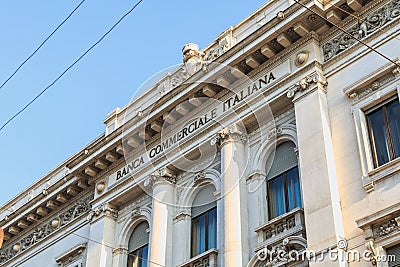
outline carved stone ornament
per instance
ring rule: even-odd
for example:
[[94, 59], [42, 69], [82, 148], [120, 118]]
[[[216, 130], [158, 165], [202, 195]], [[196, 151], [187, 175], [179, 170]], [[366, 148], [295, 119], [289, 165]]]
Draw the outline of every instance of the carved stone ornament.
[[60, 225], [60, 219], [58, 218], [56, 218], [51, 221], [51, 226], [55, 229], [59, 227]]
[[93, 210], [89, 213], [88, 218], [89, 221], [92, 222], [96, 219], [100, 218], [103, 216], [109, 217], [110, 218], [117, 219], [118, 217], [118, 210], [109, 204], [108, 203], [104, 203]]
[[141, 216], [142, 214], [141, 210], [138, 208], [137, 208], [133, 210], [132, 209], [131, 218], [135, 218]]
[[389, 73], [374, 81], [370, 84], [348, 94], [348, 97], [352, 99], [353, 101], [357, 101], [373, 93], [379, 89], [384, 87], [385, 85], [390, 83], [395, 80], [395, 74], [393, 73]]
[[304, 65], [307, 61], [309, 57], [309, 52], [307, 51], [301, 51], [300, 53], [296, 55], [295, 64], [298, 67], [300, 67]]
[[102, 194], [106, 186], [104, 181], [99, 182], [96, 186], [97, 195], [98, 194]]
[[[82, 199], [78, 200], [69, 208], [50, 220], [39, 225], [35, 227], [30, 231], [13, 242], [4, 247], [0, 249], [0, 264], [6, 262], [18, 254], [28, 249], [41, 241], [46, 238], [54, 232], [63, 227], [74, 221], [82, 215], [86, 214], [90, 209], [90, 202], [93, 198], [93, 194]], [[59, 221], [57, 228], [52, 227], [55, 220]]]
[[201, 172], [196, 173], [193, 179], [193, 180], [195, 184], [205, 179], [206, 177], [205, 173], [203, 171], [199, 171]]
[[377, 249], [373, 240], [369, 240], [365, 245], [367, 249], [367, 250], [371, 252], [371, 257], [368, 259], [370, 260], [372, 265], [376, 265], [377, 263], [376, 259], [379, 254]]
[[269, 140], [274, 137], [279, 135], [282, 134], [283, 131], [282, 128], [274, 128], [268, 132], [267, 139]]
[[206, 48], [205, 52], [199, 50], [198, 45], [191, 43], [187, 44], [182, 48], [183, 58], [183, 65], [178, 68], [175, 72], [166, 76], [157, 83], [156, 88], [159, 92], [161, 96], [165, 95], [167, 93], [172, 89], [178, 86], [188, 79], [192, 75], [201, 69], [206, 70], [206, 66], [212, 62], [212, 61], [220, 56], [232, 47], [233, 38], [232, 35], [233, 28], [231, 27], [217, 39], [211, 47]]
[[373, 32], [377, 31], [387, 24], [394, 20], [400, 16], [400, 11], [399, 7], [400, 3], [400, 0], [395, 0], [388, 3], [388, 4], [373, 12], [363, 18], [355, 25], [346, 31], [355, 37], [355, 38], [352, 38], [348, 35], [344, 33], [340, 34], [335, 38], [323, 45], [324, 60], [327, 61], [357, 43], [359, 42], [355, 39], [361, 39], [372, 34]]
[[211, 141], [211, 145], [215, 145], [218, 144], [222, 145], [227, 142], [238, 141], [245, 143], [247, 140], [247, 136], [245, 132], [244, 126], [241, 125], [237, 123], [236, 123], [224, 128], [218, 132], [218, 133]]
[[157, 170], [152, 173], [150, 179], [148, 179], [146, 180], [144, 185], [147, 186], [151, 184], [153, 185], [158, 182], [168, 182], [174, 184], [176, 184], [177, 180], [177, 178], [175, 174], [168, 168], [166, 167], [164, 167]]
[[397, 223], [396, 218], [393, 218], [389, 220], [379, 224], [373, 226], [373, 233], [375, 238], [379, 238], [390, 234], [394, 232], [398, 232], [400, 229], [398, 222]]
[[183, 61], [185, 65], [186, 72], [191, 76], [192, 75], [201, 69], [202, 69], [204, 60], [203, 62], [204, 53], [200, 52], [199, 53], [199, 48], [197, 44], [191, 43], [185, 45], [182, 49], [183, 57]]
[[114, 256], [122, 254], [124, 255], [128, 254], [128, 249], [125, 247], [116, 247], [118, 248], [113, 249], [113, 254]]
[[204, 64], [209, 64], [214, 60], [229, 50], [229, 49], [232, 45], [232, 34], [228, 34], [228, 35], [229, 36], [223, 37], [213, 46], [205, 53], [204, 60]]
[[325, 90], [325, 89], [328, 84], [325, 77], [320, 74], [316, 72], [314, 73], [309, 75], [305, 77], [298, 82], [288, 90], [287, 95], [288, 98], [293, 98], [297, 91], [298, 92], [304, 91], [309, 88], [311, 84], [317, 84], [320, 88]]

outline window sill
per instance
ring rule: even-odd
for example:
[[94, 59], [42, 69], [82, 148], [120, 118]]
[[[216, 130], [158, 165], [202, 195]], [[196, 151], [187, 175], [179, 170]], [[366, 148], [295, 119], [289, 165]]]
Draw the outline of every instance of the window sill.
[[189, 261], [177, 266], [178, 267], [184, 267], [199, 266], [203, 266], [216, 267], [217, 265], [217, 260], [218, 250], [216, 249], [211, 249], [198, 255], [190, 259]]
[[364, 177], [362, 181], [364, 189], [368, 192], [370, 192], [374, 190], [377, 183], [392, 176], [395, 173], [400, 171], [400, 158], [397, 158], [385, 164], [374, 169], [369, 172], [367, 177]]

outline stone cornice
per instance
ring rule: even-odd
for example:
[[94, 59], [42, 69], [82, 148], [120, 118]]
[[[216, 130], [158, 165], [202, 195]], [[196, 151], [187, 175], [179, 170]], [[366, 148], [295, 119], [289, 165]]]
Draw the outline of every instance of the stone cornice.
[[77, 201], [71, 206], [59, 214], [47, 220], [42, 222], [38, 225], [25, 234], [14, 240], [10, 242], [4, 247], [0, 250], [0, 265], [8, 261], [14, 257], [27, 250], [38, 243], [46, 239], [55, 233], [60, 231], [64, 227], [77, 220], [83, 216], [87, 214], [90, 209], [90, 202], [93, 198], [93, 195], [89, 195]]
[[356, 220], [357, 226], [362, 229], [364, 229], [369, 226], [373, 224], [378, 224], [382, 222], [391, 217], [395, 217], [400, 216], [400, 203], [397, 203], [393, 205], [378, 211], [369, 215], [365, 217], [360, 218]]
[[395, 76], [396, 75], [391, 72], [387, 73], [387, 74], [380, 78], [370, 82], [368, 85], [362, 87], [357, 90], [349, 92], [346, 95], [354, 101], [352, 102], [356, 102], [370, 95], [374, 92], [385, 87], [388, 84], [394, 81], [395, 81]]
[[[340, 69], [350, 64], [355, 60], [367, 53], [371, 50], [362, 44], [357, 41], [352, 42], [351, 44], [343, 43], [343, 45], [341, 40], [340, 42], [335, 42], [343, 46], [340, 50], [340, 53], [338, 53], [326, 60], [324, 65], [326, 69], [327, 68], [332, 66], [346, 58], [346, 62], [336, 67], [329, 72], [336, 72]], [[400, 23], [398, 15], [396, 18], [382, 24], [379, 27], [380, 30], [377, 29], [373, 30], [368, 30], [367, 34], [364, 34], [361, 38], [363, 42], [368, 43], [371, 47], [375, 47], [378, 45], [376, 43], [372, 43], [372, 40], [376, 40], [378, 36], [383, 36], [382, 31], [388, 32], [392, 28]], [[321, 43], [324, 47], [328, 44], [333, 42], [337, 39], [344, 35], [344, 33], [332, 26], [332, 29], [322, 36]], [[359, 13], [358, 16], [365, 17], [370, 13], [374, 11], [378, 7], [380, 7], [385, 0], [378, 1], [373, 1], [367, 5], [367, 7], [362, 9], [362, 13]], [[343, 21], [342, 26], [346, 29], [354, 27], [359, 27], [359, 23], [356, 19], [350, 16]], [[388, 39], [393, 37], [388, 35], [384, 35], [383, 39]], [[356, 52], [358, 53], [350, 58], [347, 58], [352, 54]], [[378, 43], [381, 43], [385, 41], [379, 40]], [[360, 29], [361, 31], [365, 31], [365, 29]], [[392, 32], [391, 34], [397, 35]], [[326, 75], [332, 75], [330, 73]]]
[[[294, 4], [284, 11], [285, 17], [283, 21], [276, 17], [262, 26], [251, 34], [232, 47], [224, 53], [214, 60], [214, 62], [222, 64], [234, 55], [241, 52], [244, 48], [261, 36], [270, 30], [275, 29], [276, 32], [276, 26], [281, 23], [284, 25], [290, 21], [290, 16], [294, 15], [297, 11], [302, 10], [302, 7]], [[180, 93], [185, 90], [188, 86], [194, 82], [201, 80], [205, 73], [205, 71], [199, 71], [186, 80], [186, 82], [176, 87], [157, 101], [153, 107], [153, 109], [159, 108], [169, 100], [176, 97]], [[266, 66], [267, 67], [280, 61], [280, 56], [287, 56], [287, 53], [294, 52], [292, 51], [298, 47], [295, 45], [287, 49], [285, 49], [279, 54], [275, 56], [272, 60], [268, 60]], [[310, 33], [310, 37], [314, 39], [319, 39], [315, 33]], [[303, 42], [303, 38], [298, 41], [300, 47]], [[208, 69], [207, 72], [211, 72], [211, 69]], [[308, 36], [306, 41], [309, 41]], [[305, 3], [311, 2], [310, 0]], [[258, 73], [260, 70], [255, 71]]]
[[[352, 14], [356, 16], [352, 16], [348, 16], [343, 20], [339, 23], [339, 26], [346, 28], [346, 29], [350, 27], [359, 22], [359, 20], [355, 17], [365, 17], [371, 12], [372, 12], [381, 6], [383, 3], [389, 1], [387, 0], [373, 0], [375, 1], [371, 1], [360, 9]], [[338, 29], [339, 28], [333, 27], [330, 30], [321, 35], [321, 43], [325, 44], [327, 42], [336, 36], [341, 34], [343, 32]]]
[[[28, 210], [39, 206], [44, 204], [49, 198], [51, 196], [56, 194], [62, 190], [67, 188], [69, 185], [75, 181], [77, 177], [70, 174], [65, 176], [63, 180], [59, 180], [58, 182], [46, 188], [41, 193], [37, 193], [35, 197], [30, 198], [30, 193], [28, 192], [26, 196], [27, 201], [22, 207], [18, 207], [12, 208], [13, 206], [9, 208], [4, 208], [4, 211], [9, 211], [8, 220], [1, 226], [3, 226], [7, 223], [17, 219]], [[0, 218], [1, 220], [5, 218]]]
[[87, 244], [85, 243], [81, 243], [62, 254], [56, 257], [55, 259], [58, 265], [62, 267], [63, 266], [68, 266], [68, 264], [73, 262], [78, 259], [82, 257], [85, 250], [86, 250]]

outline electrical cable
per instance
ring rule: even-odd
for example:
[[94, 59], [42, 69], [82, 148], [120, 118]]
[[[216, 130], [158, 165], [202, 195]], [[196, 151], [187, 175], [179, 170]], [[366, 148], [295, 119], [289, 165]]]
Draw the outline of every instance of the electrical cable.
[[354, 36], [341, 27], [333, 23], [323, 16], [313, 10], [297, 0], [295, 0], [293, 1], [305, 8], [309, 11], [318, 16], [326, 21], [330, 23], [335, 27], [348, 36], [362, 44], [368, 48], [372, 51], [376, 53], [387, 60], [394, 64], [395, 66], [400, 68], [400, 63], [398, 63], [388, 57], [379, 51], [369, 45], [363, 41]]
[[58, 31], [61, 27], [78, 9], [86, 0], [82, 0], [72, 11], [53, 31], [34, 51], [34, 52], [29, 55], [14, 71], [0, 86], [0, 92], [5, 85], [22, 67], [26, 63], [34, 56], [49, 39]]
[[[75, 231], [75, 229], [71, 230], [63, 229], [62, 233], [63, 232], [68, 235], [71, 234], [89, 241], [93, 242], [97, 244], [103, 245], [114, 250], [117, 247], [113, 247], [111, 246], [95, 240], [88, 237], [83, 236], [72, 231]], [[154, 262], [149, 259], [146, 259], [137, 255], [135, 255], [130, 252], [126, 255], [129, 256], [137, 257], [138, 259], [145, 260], [153, 264], [160, 266], [165, 267], [165, 266], [158, 263]], [[47, 218], [40, 220], [36, 220], [35, 224], [46, 223], [46, 220], [49, 218]], [[4, 208], [0, 211], [8, 211], [12, 213], [13, 211], [10, 209], [4, 209]], [[1, 244], [0, 247], [1, 249]]]
[[44, 93], [56, 83], [71, 69], [94, 48], [110, 33], [117, 27], [117, 25], [129, 15], [143, 0], [139, 0], [136, 4], [121, 17], [106, 33], [101, 36], [102, 37], [91, 46], [77, 59], [69, 66], [52, 82], [47, 86], [21, 109], [10, 118], [0, 127], [0, 131], [2, 131], [5, 127], [6, 126], [17, 117], [24, 111], [33, 103]]
[[389, 33], [381, 28], [368, 21], [367, 20], [360, 17], [342, 8], [341, 7], [336, 5], [337, 4], [330, 3], [331, 8], [332, 6], [336, 8], [354, 18], [355, 18], [360, 21], [364, 22], [374, 28], [374, 29], [378, 30], [383, 33], [391, 37], [400, 41], [400, 40], [398, 37], [393, 35], [394, 34]]

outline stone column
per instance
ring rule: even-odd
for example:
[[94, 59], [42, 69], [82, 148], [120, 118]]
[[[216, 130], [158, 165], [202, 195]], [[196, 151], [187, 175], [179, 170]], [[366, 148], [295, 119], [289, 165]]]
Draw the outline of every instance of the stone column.
[[224, 208], [223, 214], [224, 220], [224, 231], [223, 258], [224, 266], [235, 267], [239, 267], [246, 266], [249, 260], [248, 220], [248, 216], [246, 179], [244, 175], [246, 167], [247, 159], [245, 144], [246, 139], [244, 129], [238, 124], [234, 124], [219, 132], [219, 136], [221, 147], [221, 158], [222, 190], [221, 195], [223, 200]]
[[116, 208], [107, 203], [105, 203], [91, 211], [88, 218], [90, 222], [90, 232], [88, 244], [86, 266], [90, 267], [105, 266], [112, 266], [113, 254], [113, 248], [114, 246], [116, 221], [118, 214], [118, 212]]
[[[304, 207], [308, 249], [318, 252], [333, 248], [338, 249], [339, 256], [343, 251], [335, 245], [344, 238], [344, 230], [337, 177], [336, 172], [336, 166], [332, 141], [329, 115], [326, 92], [327, 83], [324, 77], [320, 74], [316, 72], [304, 78], [289, 90], [288, 97], [293, 98], [295, 108], [299, 154], [299, 158]], [[332, 261], [326, 256], [324, 261], [316, 262], [310, 262], [310, 266], [345, 266], [345, 263], [340, 261]], [[341, 247], [347, 242], [340, 242]]]
[[151, 179], [153, 185], [152, 214], [152, 218], [150, 242], [150, 260], [149, 267], [169, 266], [173, 266], [172, 259], [173, 261], [173, 252], [172, 248], [173, 242], [173, 207], [172, 207], [174, 192], [174, 186], [176, 182], [175, 176], [167, 168], [163, 168], [152, 174]]
[[[255, 171], [249, 175], [247, 182], [248, 198], [248, 211], [249, 225], [249, 229], [254, 229], [266, 223], [266, 217], [267, 219], [266, 211], [267, 213], [266, 204], [267, 204], [266, 199], [266, 174], [260, 171]], [[249, 239], [250, 244], [250, 248], [254, 248], [257, 244], [258, 240], [257, 236], [250, 234]]]
[[190, 252], [191, 246], [191, 219], [189, 211], [183, 210], [176, 215], [174, 225], [174, 249], [173, 266], [178, 266], [189, 260], [191, 255], [191, 250]]
[[128, 249], [125, 247], [118, 247], [113, 250], [113, 267], [123, 267], [127, 266], [128, 253]]

